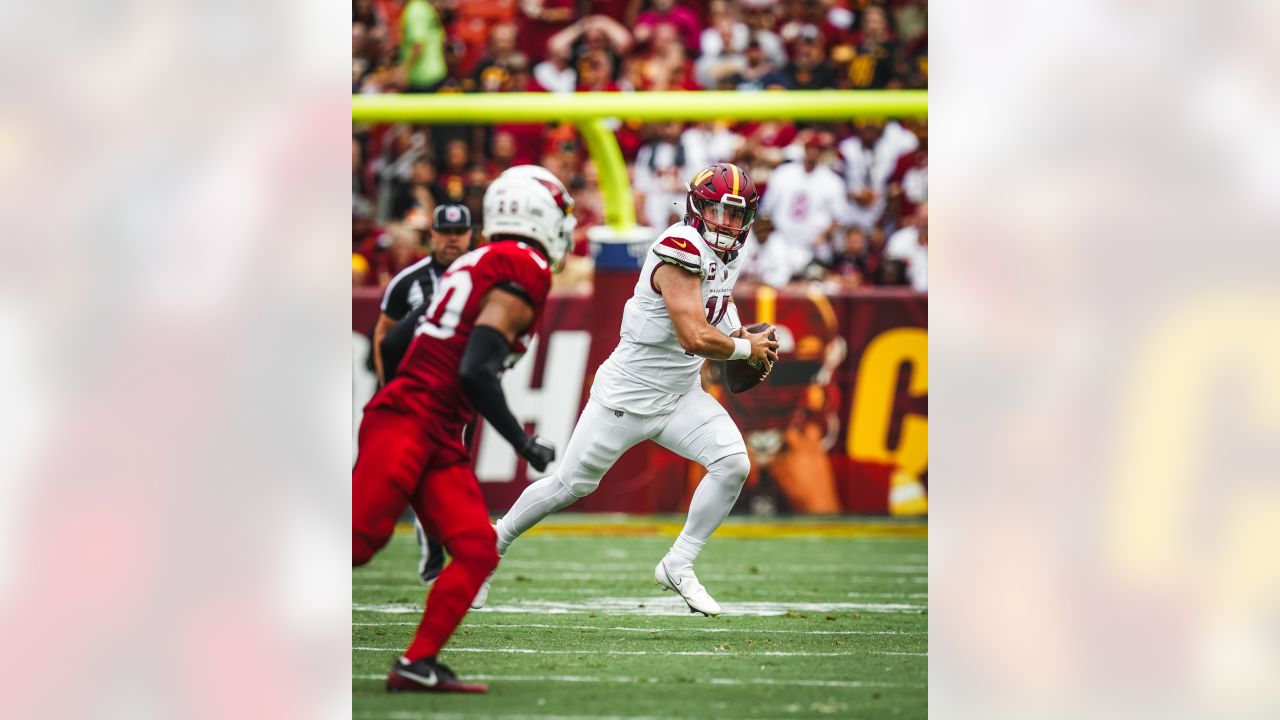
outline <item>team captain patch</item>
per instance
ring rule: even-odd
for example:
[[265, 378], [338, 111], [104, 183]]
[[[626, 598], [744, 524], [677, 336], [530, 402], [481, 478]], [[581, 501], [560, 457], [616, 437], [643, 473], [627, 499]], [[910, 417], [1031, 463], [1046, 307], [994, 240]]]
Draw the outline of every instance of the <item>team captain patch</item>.
[[671, 263], [696, 274], [702, 274], [700, 252], [694, 243], [674, 236], [668, 236], [659, 241], [654, 247], [655, 254], [664, 261]]

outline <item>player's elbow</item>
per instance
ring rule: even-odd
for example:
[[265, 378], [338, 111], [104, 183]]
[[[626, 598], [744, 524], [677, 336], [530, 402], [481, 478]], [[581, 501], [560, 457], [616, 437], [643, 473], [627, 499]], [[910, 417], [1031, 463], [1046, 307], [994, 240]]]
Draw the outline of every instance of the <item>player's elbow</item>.
[[459, 377], [462, 388], [468, 397], [472, 397], [489, 382], [493, 379], [491, 370], [485, 364], [463, 362], [459, 369]]
[[700, 328], [677, 333], [677, 339], [681, 347], [687, 352], [702, 356], [715, 349], [714, 338], [714, 330], [708, 325], [706, 328]]

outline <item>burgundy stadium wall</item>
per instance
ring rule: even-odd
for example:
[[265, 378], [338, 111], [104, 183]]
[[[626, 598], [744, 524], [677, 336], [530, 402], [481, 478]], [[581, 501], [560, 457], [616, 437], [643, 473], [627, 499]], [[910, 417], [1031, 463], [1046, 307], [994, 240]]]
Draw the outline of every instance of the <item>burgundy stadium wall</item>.
[[[814, 291], [741, 288], [734, 296], [744, 323], [768, 320], [778, 327], [783, 353], [768, 381], [749, 392], [733, 396], [718, 384], [718, 363], [707, 363], [703, 384], [724, 403], [742, 429], [752, 455], [752, 472], [735, 511], [764, 512], [887, 514], [891, 473], [904, 471], [927, 482], [927, 294], [884, 288], [829, 296]], [[519, 417], [537, 418], [528, 428], [565, 441], [587, 396], [595, 370], [616, 345], [622, 305], [630, 294], [636, 274], [598, 272], [596, 296], [552, 295], [531, 352], [504, 380], [513, 409]], [[574, 505], [576, 511], [651, 513], [684, 511], [702, 469], [647, 441], [627, 452], [605, 478], [598, 491]], [[496, 434], [483, 429], [477, 434], [476, 467], [492, 513], [504, 513], [530, 479], [525, 466]], [[377, 319], [380, 294], [374, 290], [353, 290], [353, 327], [356, 343], [355, 373], [370, 373], [364, 362], [369, 335]], [[361, 407], [372, 389], [368, 377], [355, 383], [354, 403]]]

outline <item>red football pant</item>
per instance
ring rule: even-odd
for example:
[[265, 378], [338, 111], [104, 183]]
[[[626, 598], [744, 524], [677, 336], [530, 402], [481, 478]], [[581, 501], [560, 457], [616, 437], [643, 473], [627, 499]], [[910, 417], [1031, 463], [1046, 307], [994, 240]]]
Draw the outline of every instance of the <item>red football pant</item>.
[[423, 431], [431, 422], [374, 408], [365, 412], [360, 430], [358, 457], [353, 473], [353, 567], [365, 564], [390, 540], [395, 524], [407, 504], [412, 506], [428, 534], [441, 542], [452, 557], [428, 593], [426, 609], [413, 642], [404, 655], [411, 661], [437, 655], [467, 612], [482, 583], [498, 564], [496, 540], [476, 477], [467, 462], [452, 462], [441, 467], [433, 463], [455, 461], [459, 455], [428, 440]]

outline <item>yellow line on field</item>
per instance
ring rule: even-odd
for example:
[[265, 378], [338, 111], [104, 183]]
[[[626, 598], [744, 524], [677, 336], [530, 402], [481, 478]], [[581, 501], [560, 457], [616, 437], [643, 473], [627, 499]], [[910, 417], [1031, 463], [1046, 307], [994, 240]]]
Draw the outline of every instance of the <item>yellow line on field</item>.
[[[716, 531], [715, 537], [754, 539], [806, 537], [927, 539], [927, 524], [880, 523], [855, 521], [849, 522], [819, 522], [788, 523], [758, 522], [728, 522]], [[575, 521], [550, 523], [536, 526], [526, 534], [553, 536], [623, 536], [638, 537], [655, 536], [676, 537], [682, 528], [682, 523], [668, 522], [612, 522]], [[397, 526], [397, 533], [413, 533], [413, 524], [403, 523]]]

